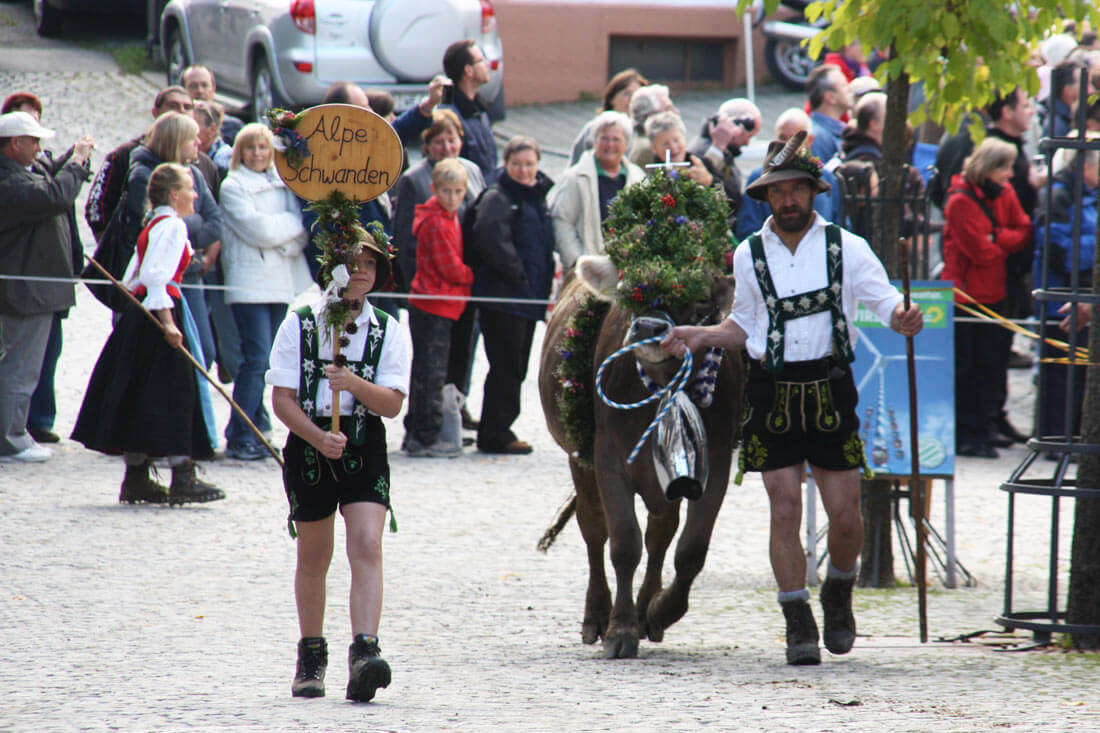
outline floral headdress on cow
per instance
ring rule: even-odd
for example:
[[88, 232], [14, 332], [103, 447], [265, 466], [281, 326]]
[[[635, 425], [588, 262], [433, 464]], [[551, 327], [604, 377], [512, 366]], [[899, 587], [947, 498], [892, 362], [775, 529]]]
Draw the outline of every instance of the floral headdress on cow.
[[613, 200], [605, 224], [605, 251], [620, 272], [619, 303], [627, 310], [639, 314], [652, 310], [674, 310], [707, 297], [715, 271], [721, 271], [730, 242], [728, 231], [728, 205], [724, 192], [718, 187], [704, 187], [673, 170], [658, 169], [642, 182], [624, 190]]
[[381, 224], [375, 220], [364, 227], [359, 220], [360, 213], [358, 204], [339, 192], [334, 192], [307, 207], [318, 216], [313, 226], [313, 243], [321, 251], [319, 281], [324, 290], [323, 297], [325, 304], [322, 316], [328, 334], [343, 327], [348, 333], [354, 333], [354, 323], [348, 324], [348, 316], [357, 303], [342, 296], [350, 280], [351, 269], [364, 247], [377, 254], [377, 270], [372, 292], [386, 286], [391, 278], [394, 250]]

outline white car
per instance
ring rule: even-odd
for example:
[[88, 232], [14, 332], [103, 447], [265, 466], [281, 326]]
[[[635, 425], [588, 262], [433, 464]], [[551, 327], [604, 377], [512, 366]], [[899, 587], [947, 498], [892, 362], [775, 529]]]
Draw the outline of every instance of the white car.
[[[272, 107], [304, 107], [319, 104], [331, 83], [349, 81], [366, 88], [383, 88], [393, 93], [398, 111], [412, 105], [422, 96], [431, 77], [442, 72], [442, 54], [452, 42], [468, 38], [476, 41], [490, 63], [491, 81], [479, 90], [479, 97], [496, 118], [503, 116], [502, 51], [492, 0], [171, 0], [163, 8], [158, 27], [170, 84], [178, 83], [180, 72], [190, 64], [203, 64], [215, 73], [218, 96], [231, 107], [248, 108], [258, 120]], [[153, 13], [158, 2], [150, 0]]]

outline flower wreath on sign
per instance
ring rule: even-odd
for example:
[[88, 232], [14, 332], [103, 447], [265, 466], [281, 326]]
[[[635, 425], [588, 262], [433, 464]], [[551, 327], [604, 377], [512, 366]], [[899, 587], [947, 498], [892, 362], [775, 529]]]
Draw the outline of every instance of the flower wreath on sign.
[[273, 147], [284, 154], [289, 165], [296, 170], [310, 154], [308, 142], [295, 130], [303, 115], [279, 108], [274, 108], [267, 113], [267, 122], [274, 136]]
[[[370, 236], [380, 249], [392, 255], [394, 251], [381, 224], [373, 220], [365, 229], [359, 221], [359, 205], [337, 190], [306, 208], [318, 215], [313, 227], [313, 242], [321, 252], [319, 279], [325, 289], [322, 296], [325, 302], [321, 315], [325, 334], [332, 334], [342, 329], [346, 335], [340, 335], [340, 347], [348, 346], [348, 335], [356, 333], [357, 327], [349, 318], [352, 311], [361, 306], [360, 302], [342, 297], [350, 280], [351, 267], [362, 250], [362, 241]], [[346, 355], [340, 354], [333, 360], [338, 366], [346, 366]]]
[[[611, 204], [604, 226], [605, 251], [618, 269], [621, 278], [616, 297], [620, 306], [637, 315], [653, 309], [673, 310], [707, 297], [715, 271], [721, 272], [730, 243], [727, 218], [728, 204], [724, 194], [718, 187], [704, 187], [673, 171], [658, 170], [643, 181], [621, 191]], [[609, 304], [589, 294], [567, 325], [559, 352], [563, 359], [554, 373], [562, 389], [557, 400], [567, 435], [577, 448], [576, 457], [585, 466], [592, 466], [595, 392], [592, 369], [596, 338]]]

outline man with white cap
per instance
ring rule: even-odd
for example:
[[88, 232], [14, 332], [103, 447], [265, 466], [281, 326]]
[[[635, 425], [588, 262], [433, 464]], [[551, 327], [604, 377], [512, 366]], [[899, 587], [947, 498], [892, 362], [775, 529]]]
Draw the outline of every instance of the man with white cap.
[[73, 270], [68, 215], [83, 184], [90, 176], [88, 161], [94, 142], [88, 135], [78, 139], [68, 162], [53, 175], [35, 158], [41, 149], [41, 140], [54, 137], [56, 133], [41, 126], [31, 114], [19, 111], [0, 116], [0, 275], [29, 278], [25, 279], [0, 279], [0, 461], [39, 462], [50, 459], [51, 450], [37, 444], [26, 430], [26, 419], [31, 397], [38, 380], [54, 311], [70, 309], [76, 303], [72, 283], [44, 281], [36, 278], [71, 278]]

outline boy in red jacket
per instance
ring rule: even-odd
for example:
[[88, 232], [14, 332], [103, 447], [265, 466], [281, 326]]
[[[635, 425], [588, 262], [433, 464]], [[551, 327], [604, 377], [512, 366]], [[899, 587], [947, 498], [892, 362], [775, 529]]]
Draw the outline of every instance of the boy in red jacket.
[[[406, 435], [402, 448], [409, 455], [415, 457], [455, 457], [462, 454], [462, 444], [446, 444], [440, 441], [442, 421], [442, 390], [446, 376], [452, 327], [464, 311], [474, 278], [472, 270], [463, 262], [463, 241], [457, 212], [466, 195], [466, 171], [456, 158], [440, 160], [433, 168], [431, 189], [434, 195], [426, 202], [415, 207], [413, 233], [417, 240], [416, 273], [410, 286], [409, 319], [413, 350], [408, 411], [405, 420]], [[416, 298], [416, 294], [436, 296], [453, 295], [463, 299]]]

